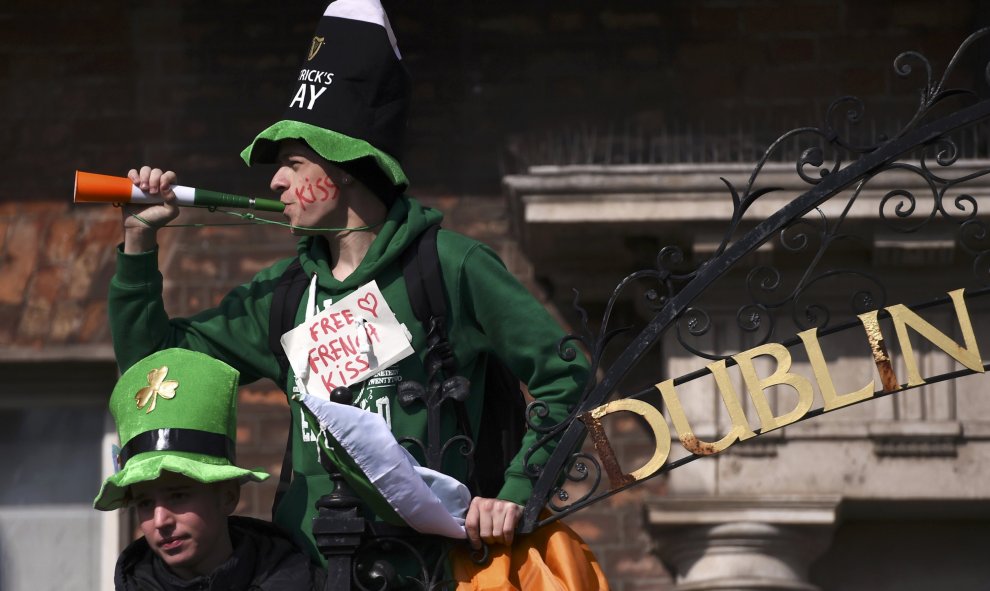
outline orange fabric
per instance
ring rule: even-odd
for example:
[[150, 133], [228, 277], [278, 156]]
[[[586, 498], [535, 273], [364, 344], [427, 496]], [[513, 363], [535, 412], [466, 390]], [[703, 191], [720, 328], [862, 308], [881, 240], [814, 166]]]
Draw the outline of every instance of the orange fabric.
[[470, 558], [469, 549], [465, 546], [459, 546], [450, 553], [454, 578], [457, 582], [457, 591], [605, 591], [609, 589], [608, 583], [593, 553], [578, 535], [561, 521], [555, 521], [536, 530], [529, 535], [517, 537], [511, 548], [500, 545], [489, 546], [491, 560], [485, 565], [477, 565]]
[[74, 202], [130, 202], [133, 184], [128, 178], [76, 171], [74, 198]]

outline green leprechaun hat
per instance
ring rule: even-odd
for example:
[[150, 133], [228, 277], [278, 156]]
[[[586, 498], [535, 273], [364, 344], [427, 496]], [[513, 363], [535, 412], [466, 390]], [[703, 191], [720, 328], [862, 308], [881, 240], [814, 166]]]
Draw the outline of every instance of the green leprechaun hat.
[[240, 373], [226, 364], [203, 354], [183, 349], [167, 349], [146, 357], [127, 370], [119, 379], [110, 397], [110, 410], [117, 427], [121, 448], [117, 460], [117, 472], [105, 480], [94, 503], [96, 510], [111, 510], [121, 507], [130, 485], [157, 479], [165, 471], [181, 474], [199, 482], [208, 483], [237, 479], [242, 482], [266, 480], [269, 476], [266, 472], [248, 470], [235, 466], [236, 414], [236, 393]]
[[282, 120], [261, 132], [240, 155], [247, 164], [274, 162], [277, 155], [277, 142], [287, 139], [301, 139], [324, 158], [336, 164], [362, 182], [388, 204], [409, 184], [399, 162], [411, 92], [411, 81], [400, 54], [384, 8], [378, 0], [337, 0], [329, 4], [320, 21], [296, 80], [290, 102]]

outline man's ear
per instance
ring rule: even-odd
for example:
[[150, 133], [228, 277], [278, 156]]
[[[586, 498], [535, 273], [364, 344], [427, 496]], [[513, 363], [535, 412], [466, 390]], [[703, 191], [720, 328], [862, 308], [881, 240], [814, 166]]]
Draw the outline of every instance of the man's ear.
[[229, 480], [217, 483], [218, 491], [221, 503], [221, 507], [225, 515], [229, 516], [234, 512], [239, 502], [240, 494], [240, 483], [236, 480]]

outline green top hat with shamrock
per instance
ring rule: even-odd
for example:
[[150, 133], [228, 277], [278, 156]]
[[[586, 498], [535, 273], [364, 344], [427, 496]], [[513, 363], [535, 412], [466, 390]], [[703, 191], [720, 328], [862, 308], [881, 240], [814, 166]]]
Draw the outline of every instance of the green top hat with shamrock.
[[116, 424], [121, 446], [117, 461], [117, 472], [105, 480], [94, 503], [96, 510], [111, 510], [121, 507], [126, 499], [129, 485], [158, 479], [164, 471], [179, 473], [204, 484], [236, 479], [242, 482], [266, 480], [268, 473], [240, 468], [235, 465], [236, 417], [236, 394], [240, 373], [228, 365], [204, 354], [182, 349], [168, 349], [150, 355], [129, 368], [119, 379], [110, 397], [110, 410]]
[[320, 20], [304, 61], [293, 84], [291, 99], [282, 120], [262, 131], [240, 155], [247, 164], [275, 162], [278, 141], [289, 139], [302, 139], [322, 157], [343, 169], [362, 182], [388, 204], [409, 184], [399, 162], [411, 93], [411, 81], [400, 55], [388, 18], [379, 0], [337, 0], [329, 4]]

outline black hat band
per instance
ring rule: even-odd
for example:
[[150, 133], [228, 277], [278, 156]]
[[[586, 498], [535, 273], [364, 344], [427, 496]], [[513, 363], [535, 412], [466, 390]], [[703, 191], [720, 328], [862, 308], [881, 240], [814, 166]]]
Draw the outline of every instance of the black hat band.
[[146, 431], [134, 437], [121, 449], [117, 461], [121, 470], [129, 459], [141, 453], [160, 451], [195, 453], [227, 459], [231, 464], [235, 464], [235, 443], [225, 435], [200, 430], [177, 428], [164, 428]]

